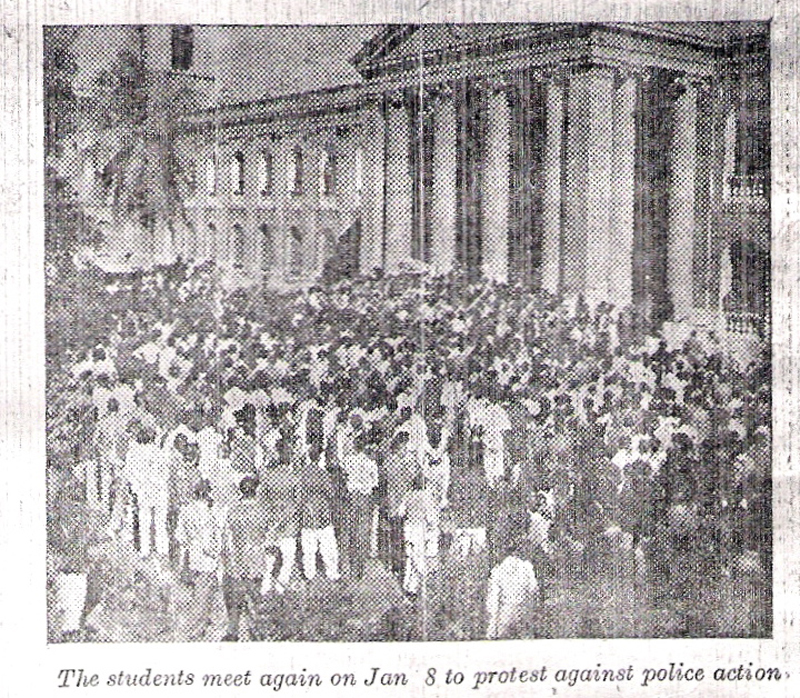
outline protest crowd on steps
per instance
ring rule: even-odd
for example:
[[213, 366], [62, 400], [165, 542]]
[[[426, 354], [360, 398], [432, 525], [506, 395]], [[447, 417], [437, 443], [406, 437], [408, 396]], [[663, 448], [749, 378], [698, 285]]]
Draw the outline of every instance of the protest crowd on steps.
[[[144, 272], [110, 275], [95, 271], [91, 319], [82, 325], [53, 308], [48, 325], [48, 577], [53, 640], [472, 639], [484, 637], [769, 634], [769, 612], [762, 600], [771, 583], [770, 374], [769, 346], [745, 360], [731, 356], [713, 332], [695, 330], [672, 334], [650, 327], [635, 311], [565, 299], [518, 286], [417, 272], [388, 277], [377, 275], [269, 293], [256, 289], [221, 292], [213, 266], [179, 263]], [[358, 594], [372, 595], [373, 616], [330, 628], [303, 605], [311, 598], [349, 618], [363, 601]], [[717, 585], [705, 619], [687, 612], [698, 578]], [[648, 609], [649, 624], [623, 626], [614, 597]], [[747, 618], [730, 619], [730, 598], [742, 598], [744, 588], [754, 599]], [[143, 628], [140, 607], [149, 604], [152, 622]]]

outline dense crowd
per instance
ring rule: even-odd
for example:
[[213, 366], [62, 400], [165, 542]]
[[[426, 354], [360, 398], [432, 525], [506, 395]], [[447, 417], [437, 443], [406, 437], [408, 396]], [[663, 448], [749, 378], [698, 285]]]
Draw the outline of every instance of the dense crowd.
[[66, 634], [79, 631], [93, 534], [160, 560], [178, 575], [191, 599], [182, 618], [189, 639], [207, 638], [220, 591], [227, 614], [226, 639], [238, 637], [240, 616], [265, 595], [282, 593], [300, 578], [358, 579], [371, 559], [384, 563], [411, 599], [419, 598], [445, 558], [488, 554], [491, 570], [487, 595], [487, 637], [511, 635], [524, 605], [543, 602], [555, 559], [568, 559], [577, 574], [588, 574], [609, 547], [631, 551], [643, 575], [662, 580], [673, 574], [671, 552], [692, 547], [707, 551], [711, 574], [767, 573], [771, 565], [770, 382], [768, 347], [746, 362], [732, 358], [711, 332], [655, 332], [632, 309], [596, 308], [519, 287], [418, 274], [345, 280], [329, 286], [265, 293], [256, 290], [222, 293], [213, 267], [178, 264], [145, 273], [104, 277], [96, 295], [91, 332], [62, 326], [49, 335], [48, 416], [52, 581]]

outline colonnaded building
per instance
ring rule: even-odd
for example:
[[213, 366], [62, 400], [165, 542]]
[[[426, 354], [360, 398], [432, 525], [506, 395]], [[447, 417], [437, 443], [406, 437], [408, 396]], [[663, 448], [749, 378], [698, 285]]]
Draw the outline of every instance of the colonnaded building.
[[[236, 283], [281, 286], [313, 282], [333, 263], [351, 273], [395, 273], [425, 263], [436, 274], [460, 267], [474, 276], [526, 285], [621, 307], [634, 303], [655, 321], [672, 320], [745, 331], [763, 327], [769, 316], [770, 220], [770, 86], [769, 25], [762, 23], [553, 24], [394, 25], [368, 28], [370, 37], [354, 53], [328, 56], [346, 67], [317, 77], [313, 89], [276, 89], [263, 99], [241, 101], [225, 97], [210, 68], [202, 66], [203, 38], [213, 27], [140, 27], [146, 39], [148, 68], [196, 81], [207, 97], [206, 107], [183, 116], [180, 133], [181, 175], [188, 226], [174, 228], [159, 245], [186, 259], [214, 258]], [[260, 69], [259, 54], [237, 56], [255, 75]], [[315, 29], [294, 27], [299, 42]], [[285, 71], [305, 69], [287, 62]]]

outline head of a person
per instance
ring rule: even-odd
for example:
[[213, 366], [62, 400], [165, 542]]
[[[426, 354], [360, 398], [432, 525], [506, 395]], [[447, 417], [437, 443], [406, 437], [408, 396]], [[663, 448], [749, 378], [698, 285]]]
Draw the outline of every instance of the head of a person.
[[255, 498], [258, 488], [259, 483], [257, 477], [250, 475], [248, 475], [241, 480], [239, 484], [239, 489], [241, 494], [244, 499], [251, 499]]
[[184, 455], [188, 446], [188, 439], [185, 434], [179, 433], [174, 436], [173, 442], [173, 446], [177, 452]]
[[150, 427], [141, 426], [138, 431], [136, 437], [137, 442], [144, 445], [154, 443], [156, 438], [156, 433], [154, 429]]
[[202, 479], [195, 487], [193, 493], [193, 499], [200, 501], [211, 501], [211, 495], [212, 487], [210, 482], [206, 479]]
[[410, 437], [408, 431], [404, 430], [397, 433], [394, 437], [392, 443], [392, 451], [397, 452], [401, 452], [405, 449], [408, 444]]
[[191, 442], [187, 442], [186, 448], [183, 453], [185, 462], [189, 465], [194, 466], [198, 466], [200, 459], [200, 451], [199, 444]]

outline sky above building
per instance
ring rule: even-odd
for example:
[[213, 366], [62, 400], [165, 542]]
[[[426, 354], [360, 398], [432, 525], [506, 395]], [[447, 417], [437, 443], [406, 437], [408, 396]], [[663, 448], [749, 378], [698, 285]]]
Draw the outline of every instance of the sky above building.
[[[387, 25], [220, 26], [216, 25], [197, 25], [194, 29], [194, 61], [190, 72], [214, 80], [211, 92], [220, 103], [245, 102], [340, 85], [356, 84], [363, 81], [351, 61], [368, 40], [381, 34]], [[77, 93], [90, 93], [100, 72], [114, 61], [122, 50], [138, 50], [139, 40], [135, 26], [72, 26], [63, 30], [74, 33], [73, 51], [78, 61], [79, 71], [75, 84]], [[530, 25], [433, 25], [413, 34], [403, 50], [414, 56], [420, 48], [419, 41], [426, 47], [480, 43], [495, 34], [529, 29]], [[766, 23], [663, 23], [650, 25], [651, 29], [718, 45], [767, 33]], [[160, 48], [151, 52], [148, 63], [151, 68], [169, 69], [169, 25], [150, 25], [145, 29], [152, 45]], [[617, 25], [631, 28], [638, 25]]]
[[[195, 27], [195, 56], [191, 72], [206, 77], [214, 77], [221, 101], [230, 102], [252, 101], [268, 97], [361, 82], [362, 78], [349, 61], [366, 40], [381, 30], [374, 25], [340, 26], [200, 26]], [[111, 64], [122, 50], [135, 48], [138, 42], [131, 26], [85, 26], [78, 29], [73, 46], [80, 70], [75, 82], [78, 93], [90, 92], [100, 72]], [[168, 36], [169, 27], [149, 27], [148, 31]], [[161, 68], [168, 67], [166, 58]]]

